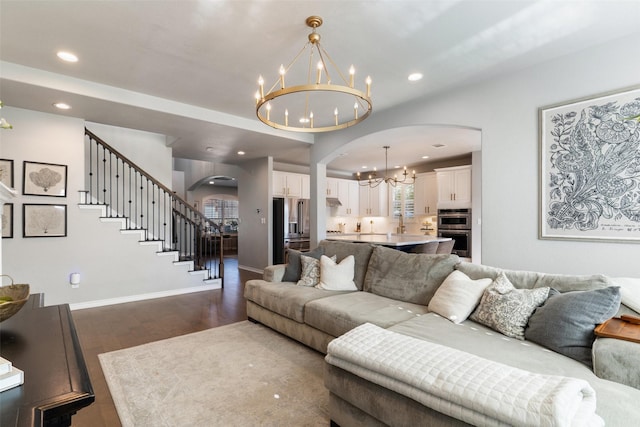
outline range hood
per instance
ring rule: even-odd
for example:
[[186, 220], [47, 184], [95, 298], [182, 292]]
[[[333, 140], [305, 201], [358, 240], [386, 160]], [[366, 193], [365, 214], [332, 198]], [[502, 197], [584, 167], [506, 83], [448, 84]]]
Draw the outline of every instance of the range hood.
[[333, 198], [327, 197], [326, 200], [326, 205], [329, 207], [335, 207], [342, 206], [342, 204], [338, 198]]

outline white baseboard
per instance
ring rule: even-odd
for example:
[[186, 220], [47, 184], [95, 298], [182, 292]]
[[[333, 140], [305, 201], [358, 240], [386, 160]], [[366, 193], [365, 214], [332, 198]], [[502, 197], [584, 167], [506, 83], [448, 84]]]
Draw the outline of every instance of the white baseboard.
[[241, 265], [239, 263], [238, 268], [239, 269], [240, 269], [256, 273], [261, 274], [263, 274], [263, 270], [252, 267]]
[[144, 294], [126, 296], [114, 298], [69, 304], [70, 310], [76, 310], [106, 306], [131, 302], [153, 299], [179, 295], [210, 290], [221, 289], [222, 285], [222, 279], [215, 279], [214, 283], [204, 284], [206, 285], [180, 289], [170, 290]]

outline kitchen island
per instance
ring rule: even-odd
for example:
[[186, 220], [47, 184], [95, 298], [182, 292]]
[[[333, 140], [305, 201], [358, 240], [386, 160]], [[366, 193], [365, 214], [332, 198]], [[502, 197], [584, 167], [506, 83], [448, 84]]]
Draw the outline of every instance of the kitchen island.
[[443, 242], [452, 240], [451, 238], [426, 235], [386, 234], [348, 234], [344, 235], [335, 235], [327, 236], [325, 240], [334, 241], [340, 241], [358, 243], [367, 243], [384, 246], [405, 251], [409, 251], [416, 246], [431, 242]]

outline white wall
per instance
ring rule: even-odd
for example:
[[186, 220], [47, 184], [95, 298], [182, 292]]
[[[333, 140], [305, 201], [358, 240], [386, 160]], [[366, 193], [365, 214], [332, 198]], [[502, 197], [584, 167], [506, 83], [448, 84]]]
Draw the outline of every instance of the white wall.
[[172, 171], [173, 166], [172, 149], [166, 146], [166, 136], [153, 133], [122, 128], [89, 122], [85, 122], [85, 127], [95, 134], [98, 137], [124, 155], [130, 160], [139, 166], [146, 172], [166, 186], [171, 188], [173, 176]]
[[508, 268], [572, 274], [602, 273], [614, 276], [640, 276], [636, 262], [640, 257], [640, 244], [603, 243], [542, 240], [538, 239], [539, 206], [538, 195], [539, 184], [538, 167], [538, 108], [557, 103], [640, 84], [640, 55], [630, 53], [629, 49], [638, 42], [632, 37], [619, 40], [490, 81], [424, 99], [391, 111], [378, 112], [358, 126], [339, 132], [319, 136], [311, 149], [312, 162], [326, 162], [339, 152], [340, 147], [361, 136], [386, 128], [416, 124], [449, 124], [475, 127], [482, 130], [482, 259], [484, 264]]
[[[202, 277], [195, 281], [184, 269], [169, 265], [169, 271], [160, 267], [171, 262], [166, 258], [157, 256], [151, 248], [139, 246], [136, 242], [141, 236], [120, 236], [119, 225], [99, 223], [98, 214], [81, 211], [78, 206], [78, 191], [84, 190], [84, 120], [14, 108], [5, 107], [2, 114], [11, 119], [14, 129], [2, 133], [1, 156], [14, 161], [15, 180], [19, 195], [14, 201], [14, 239], [2, 239], [3, 271], [13, 277], [17, 283], [30, 283], [33, 292], [44, 292], [46, 304], [75, 303], [189, 287], [202, 282]], [[96, 134], [147, 170], [156, 173], [170, 185], [171, 171], [171, 154], [164, 145], [164, 139], [145, 133], [92, 125]], [[22, 196], [22, 168], [24, 160], [68, 165], [67, 197]], [[67, 237], [35, 238], [22, 238], [22, 207], [23, 203], [51, 203], [67, 205]], [[72, 289], [69, 284], [70, 272], [80, 272], [83, 280], [79, 289]]]

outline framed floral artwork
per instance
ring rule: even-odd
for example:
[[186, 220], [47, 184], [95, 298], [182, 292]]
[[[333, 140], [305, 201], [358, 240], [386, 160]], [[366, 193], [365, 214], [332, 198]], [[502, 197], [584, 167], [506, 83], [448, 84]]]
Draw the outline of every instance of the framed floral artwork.
[[9, 238], [13, 238], [13, 225], [14, 221], [13, 212], [13, 203], [5, 203], [2, 207], [2, 238], [4, 239]]
[[4, 184], [9, 188], [14, 188], [14, 175], [13, 160], [5, 159], [0, 159], [0, 181]]
[[58, 197], [66, 197], [67, 175], [67, 165], [62, 165], [24, 161], [23, 174], [23, 195], [51, 196]]
[[538, 109], [539, 111], [540, 163], [540, 238], [600, 241], [640, 242], [640, 86]]
[[23, 204], [23, 237], [65, 237], [67, 234], [67, 218], [66, 205], [46, 204]]

